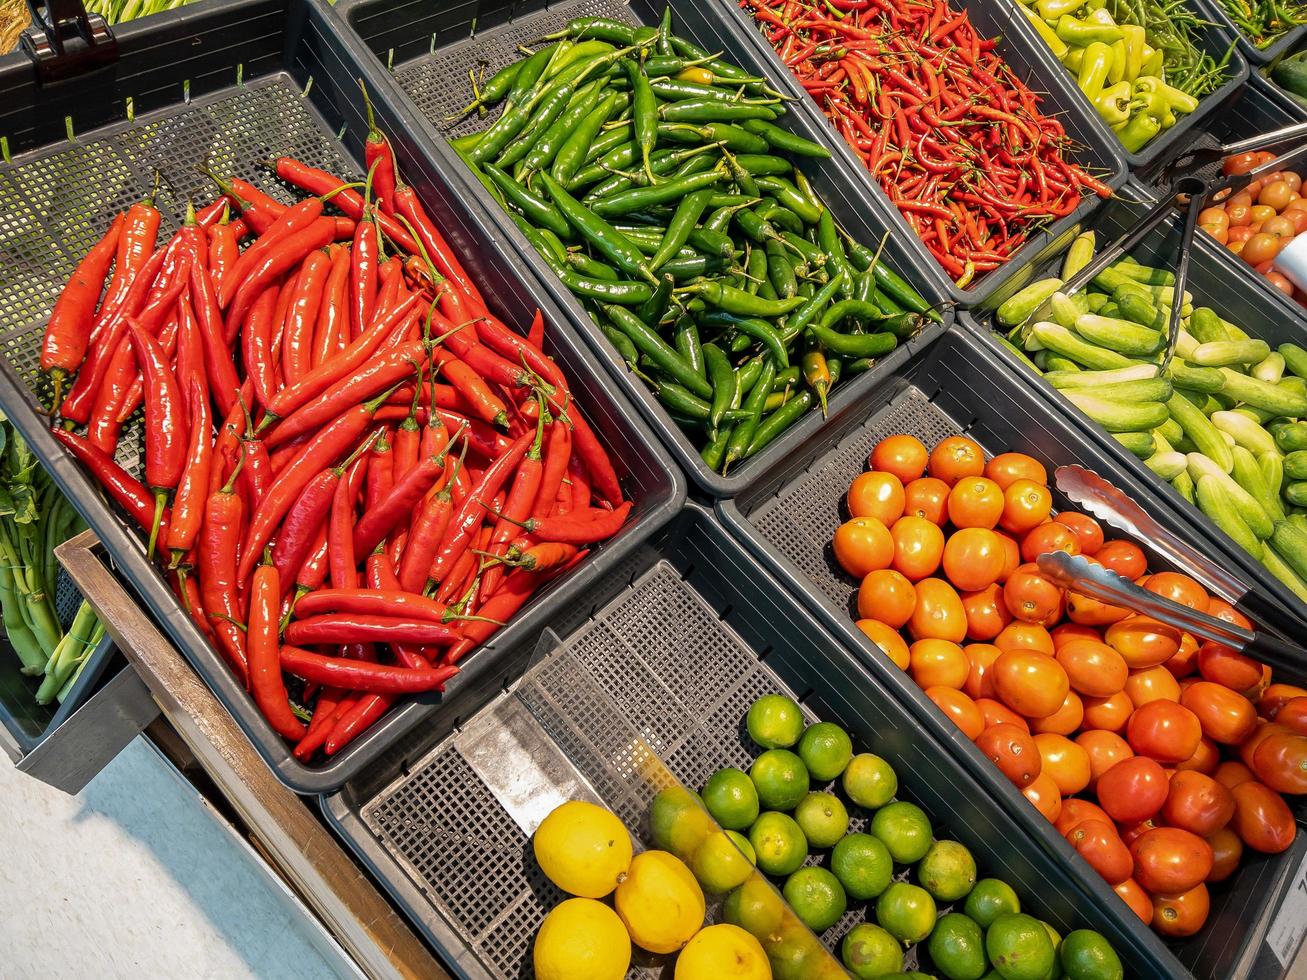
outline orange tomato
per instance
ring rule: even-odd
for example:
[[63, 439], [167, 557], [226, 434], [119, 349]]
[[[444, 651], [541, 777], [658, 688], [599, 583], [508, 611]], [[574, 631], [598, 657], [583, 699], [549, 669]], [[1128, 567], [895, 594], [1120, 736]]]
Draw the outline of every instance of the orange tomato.
[[1029, 725], [1027, 721], [997, 700], [982, 697], [975, 699], [977, 706], [981, 708], [986, 724], [986, 728], [1001, 724], [1008, 724], [1013, 725], [1029, 733]]
[[1083, 725], [1086, 729], [1103, 730], [1119, 734], [1125, 730], [1130, 716], [1134, 710], [1134, 705], [1124, 690], [1105, 698], [1085, 697]]
[[986, 641], [992, 640], [1011, 622], [1012, 617], [1003, 600], [1002, 587], [996, 583], [980, 590], [961, 593], [961, 598], [967, 623], [967, 637], [973, 640]]
[[1062, 708], [1069, 689], [1069, 682], [1065, 671], [1057, 661], [1046, 654], [1031, 650], [1007, 650], [995, 660], [991, 668], [995, 690], [1001, 700], [1016, 712], [1028, 718], [1041, 718], [1050, 716]]
[[1045, 732], [1034, 735], [1035, 744], [1041, 755], [1043, 773], [1049, 775], [1063, 796], [1071, 796], [1087, 788], [1090, 778], [1089, 754], [1080, 746], [1063, 735]]
[[1241, 692], [1250, 689], [1260, 681], [1262, 674], [1262, 665], [1257, 661], [1240, 653], [1233, 648], [1207, 640], [1197, 651], [1197, 669], [1204, 679]]
[[1300, 734], [1307, 735], [1307, 697], [1291, 698], [1278, 706], [1271, 719]]
[[1053, 518], [1057, 522], [1066, 525], [1076, 534], [1080, 547], [1080, 553], [1089, 556], [1094, 556], [1104, 543], [1104, 535], [1101, 525], [1090, 516], [1074, 511], [1063, 511]]
[[1202, 730], [1198, 718], [1192, 711], [1177, 703], [1159, 699], [1136, 708], [1127, 725], [1126, 737], [1135, 753], [1163, 763], [1177, 763], [1188, 759], [1197, 749], [1202, 737]]
[[1225, 880], [1238, 868], [1243, 850], [1243, 843], [1236, 834], [1226, 826], [1206, 838], [1213, 851], [1213, 867], [1207, 878], [1207, 882], [1217, 882]]
[[905, 500], [904, 511], [905, 515], [921, 517], [937, 525], [942, 525], [946, 517], [946, 509], [950, 486], [943, 481], [932, 477], [922, 477], [912, 481], [905, 486]]
[[960, 478], [951, 488], [947, 502], [948, 519], [958, 528], [978, 528], [993, 529], [1004, 509], [1004, 497], [1002, 489], [993, 481], [981, 476]]
[[889, 567], [894, 558], [894, 541], [889, 530], [883, 522], [876, 518], [865, 517], [852, 519], [841, 524], [833, 534], [832, 545], [836, 559], [842, 568], [851, 575], [860, 579], [872, 571]]
[[1291, 845], [1296, 835], [1296, 825], [1291, 811], [1281, 796], [1270, 788], [1255, 780], [1241, 783], [1231, 789], [1235, 804], [1235, 811], [1229, 826], [1238, 835], [1245, 845], [1263, 853], [1280, 853]]
[[894, 474], [904, 485], [920, 477], [925, 470], [929, 456], [927, 448], [921, 441], [910, 435], [904, 434], [895, 434], [882, 439], [873, 449], [869, 458], [870, 469]]
[[1006, 452], [995, 456], [986, 464], [984, 472], [986, 477], [994, 481], [1004, 490], [1018, 479], [1025, 479], [1045, 485], [1048, 481], [1046, 468], [1036, 459], [1026, 454], [1015, 452]]
[[1277, 712], [1284, 702], [1296, 697], [1307, 696], [1307, 688], [1281, 683], [1272, 683], [1267, 687], [1258, 700], [1258, 710], [1261, 715], [1268, 718], [1274, 718]]
[[928, 464], [929, 475], [942, 480], [950, 485], [965, 477], [982, 475], [985, 465], [983, 450], [976, 442], [963, 436], [950, 436], [938, 443], [930, 453]]
[[1133, 878], [1129, 878], [1114, 887], [1114, 891], [1141, 920], [1144, 924], [1149, 924], [1153, 917], [1153, 906], [1151, 898]]
[[937, 638], [959, 643], [966, 637], [966, 617], [959, 594], [944, 580], [936, 578], [926, 578], [916, 583], [917, 602], [908, 623], [908, 630], [914, 639]]
[[1144, 669], [1162, 664], [1176, 654], [1180, 645], [1180, 630], [1147, 616], [1134, 615], [1108, 626], [1103, 639], [1123, 657], [1128, 666], [1134, 669]]
[[980, 751], [995, 764], [1009, 781], [1019, 788], [1025, 788], [1041, 774], [1042, 760], [1031, 735], [1016, 725], [1001, 723], [987, 727], [975, 741]]
[[1117, 763], [1134, 755], [1126, 741], [1117, 734], [1103, 730], [1088, 730], [1080, 732], [1073, 740], [1085, 750], [1089, 757], [1091, 774], [1090, 788], [1094, 789], [1100, 777]]
[[[964, 526], [949, 537], [944, 547], [942, 558], [942, 564], [945, 575], [957, 589], [968, 592], [979, 591], [995, 584], [1003, 569], [1006, 557], [1002, 543], [994, 532], [988, 528]], [[954, 487], [955, 491], [964, 484], [960, 483]]]
[[1036, 733], [1050, 733], [1069, 735], [1079, 730], [1083, 722], [1083, 702], [1076, 692], [1068, 690], [1062, 705], [1051, 715], [1031, 720], [1031, 732]]
[[1062, 798], [1056, 785], [1047, 773], [1042, 772], [1022, 789], [1022, 793], [1050, 823], [1055, 823], [1060, 815], [1062, 806]]
[[1184, 690], [1181, 697], [1181, 703], [1198, 717], [1203, 733], [1215, 741], [1224, 744], [1236, 745], [1244, 741], [1257, 725], [1256, 711], [1251, 702], [1238, 693], [1218, 684], [1206, 681], [1198, 681]]
[[1053, 640], [1055, 650], [1059, 650], [1067, 644], [1080, 640], [1089, 640], [1101, 643], [1101, 634], [1097, 630], [1079, 624], [1064, 622], [1049, 632]]
[[1179, 649], [1176, 654], [1164, 662], [1163, 666], [1179, 680], [1192, 675], [1198, 670], [1197, 660], [1199, 647], [1196, 639], [1189, 632], [1182, 632]]
[[1163, 571], [1151, 575], [1144, 587], [1149, 591], [1196, 610], [1203, 612], [1207, 610], [1209, 599], [1208, 594], [1202, 585], [1189, 576], [1175, 572]]
[[1005, 651], [1027, 649], [1053, 655], [1056, 649], [1050, 634], [1043, 626], [1019, 621], [1011, 621], [994, 640], [994, 645]]
[[1080, 821], [1068, 830], [1064, 836], [1081, 857], [1110, 885], [1116, 885], [1130, 878], [1133, 870], [1133, 860], [1127, 847], [1121, 840], [1114, 827], [1108, 820], [1089, 819]]
[[1169, 789], [1169, 783], [1165, 770], [1154, 760], [1139, 756], [1122, 759], [1097, 778], [1095, 789], [1099, 804], [1117, 823], [1132, 824], [1148, 820], [1161, 809]]
[[1203, 838], [1189, 831], [1176, 827], [1159, 827], [1141, 834], [1129, 847], [1135, 863], [1134, 876], [1141, 886], [1152, 893], [1171, 894], [1186, 891], [1205, 880], [1212, 867], [1212, 849]]
[[901, 628], [909, 619], [916, 605], [916, 592], [912, 583], [900, 573], [888, 568], [882, 568], [870, 572], [864, 577], [858, 591], [857, 604], [858, 613], [861, 618], [879, 620], [896, 629]]
[[1141, 548], [1132, 542], [1121, 540], [1105, 542], [1094, 556], [1104, 566], [1133, 581], [1143, 575], [1147, 569], [1147, 560]]
[[1178, 771], [1194, 771], [1204, 774], [1210, 774], [1214, 772], [1220, 761], [1220, 750], [1218, 745], [1205, 735], [1200, 738], [1199, 745], [1189, 758], [1176, 764], [1174, 768]]
[[1028, 531], [1021, 540], [1021, 553], [1023, 561], [1033, 563], [1042, 554], [1060, 551], [1073, 555], [1079, 554], [1079, 541], [1074, 531], [1062, 524], [1050, 520]]
[[1005, 529], [1020, 536], [1038, 526], [1048, 519], [1052, 504], [1051, 492], [1044, 484], [1023, 478], [1014, 481], [1004, 491], [1004, 509], [999, 523]]
[[935, 686], [925, 689], [925, 693], [956, 726], [970, 739], [975, 740], [985, 729], [984, 716], [982, 711], [971, 698], [962, 692], [951, 687]]
[[1128, 668], [1123, 658], [1112, 647], [1095, 639], [1078, 639], [1066, 643], [1057, 649], [1056, 658], [1066, 671], [1072, 688], [1084, 695], [1099, 698], [1109, 697], [1123, 690], [1129, 673]]
[[1073, 623], [1089, 626], [1106, 626], [1125, 618], [1131, 614], [1129, 609], [1108, 604], [1097, 599], [1067, 590], [1065, 594], [1066, 615]]
[[1252, 623], [1247, 617], [1228, 602], [1218, 596], [1210, 595], [1206, 612], [1214, 617], [1241, 627], [1245, 629], [1252, 629]]
[[1179, 682], [1163, 665], [1141, 670], [1132, 670], [1126, 681], [1124, 690], [1136, 708], [1152, 701], [1161, 699], [1180, 702], [1181, 692]]
[[1151, 927], [1161, 935], [1172, 938], [1182, 938], [1191, 936], [1198, 932], [1206, 922], [1210, 909], [1210, 898], [1206, 885], [1201, 882], [1193, 888], [1178, 894], [1152, 896], [1153, 914], [1151, 918]]
[[1252, 753], [1251, 767], [1260, 781], [1280, 793], [1297, 795], [1307, 793], [1307, 737], [1293, 732], [1276, 732], [1261, 741]]
[[998, 583], [1006, 583], [1011, 574], [1021, 565], [1019, 544], [1015, 538], [1001, 531], [995, 531], [1004, 548], [1005, 558], [1003, 569], [998, 579]]
[[1243, 782], [1255, 780], [1256, 776], [1248, 766], [1239, 760], [1223, 760], [1217, 767], [1212, 777], [1227, 788], [1231, 789]]
[[900, 669], [907, 670], [910, 662], [909, 650], [905, 641], [898, 631], [886, 624], [873, 619], [861, 619], [855, 623], [865, 636], [874, 644]]
[[851, 482], [846, 499], [849, 512], [852, 517], [874, 517], [887, 526], [894, 524], [904, 513], [905, 493], [902, 483], [894, 474], [875, 471], [869, 471], [860, 474]]
[[890, 530], [894, 545], [893, 567], [914, 582], [932, 575], [939, 567], [945, 543], [943, 533], [939, 526], [923, 518], [912, 516], [904, 516], [895, 521]]
[[1193, 771], [1178, 771], [1171, 779], [1167, 797], [1160, 814], [1167, 825], [1180, 828], [1204, 838], [1209, 837], [1228, 823], [1234, 812], [1234, 799], [1229, 789], [1207, 775]]
[[972, 698], [995, 698], [994, 686], [989, 670], [993, 663], [1002, 653], [997, 647], [986, 643], [969, 643], [962, 648], [968, 657], [970, 668], [963, 690]]
[[909, 672], [915, 682], [922, 688], [942, 686], [960, 690], [966, 682], [970, 669], [970, 661], [957, 643], [941, 639], [928, 638], [915, 641], [909, 649]]
[[1004, 585], [1004, 602], [1015, 619], [1048, 627], [1056, 623], [1061, 616], [1062, 608], [1062, 590], [1050, 580], [1042, 575], [1035, 564], [1023, 564], [1012, 573]]
[[1108, 815], [1096, 804], [1088, 800], [1077, 798], [1069, 798], [1064, 801], [1062, 814], [1057, 822], [1055, 829], [1065, 837], [1077, 824], [1087, 820], [1100, 820], [1108, 825], [1113, 834], [1117, 833], [1115, 826]]

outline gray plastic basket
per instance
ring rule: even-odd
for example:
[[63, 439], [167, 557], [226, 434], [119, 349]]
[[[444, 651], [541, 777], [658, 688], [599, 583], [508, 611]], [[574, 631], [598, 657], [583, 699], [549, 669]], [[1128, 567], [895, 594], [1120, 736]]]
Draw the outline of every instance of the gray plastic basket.
[[[990, 455], [1006, 451], [1028, 452], [1049, 467], [1077, 463], [1102, 474], [1148, 508], [1165, 511], [1150, 489], [1139, 487], [1070, 414], [1011, 377], [1010, 369], [998, 360], [992, 343], [963, 324], [946, 334], [933, 348], [913, 360], [897, 379], [864, 400], [856, 421], [811, 444], [767, 481], [735, 499], [718, 502], [716, 511], [735, 537], [845, 644], [882, 686], [893, 693], [930, 735], [949, 747], [961, 767], [1005, 807], [1013, 823], [1095, 892], [1095, 901], [1125, 907], [1050, 825], [906, 675], [867, 639], [855, 625], [857, 584], [838, 567], [829, 544], [834, 531], [845, 518], [843, 499], [852, 478], [865, 469], [869, 452], [882, 437], [897, 433], [913, 434], [929, 446], [950, 435], [962, 432], [980, 443]], [[1213, 888], [1213, 913], [1208, 925], [1196, 938], [1170, 945], [1176, 959], [1159, 976], [1181, 975], [1180, 964], [1199, 977], [1226, 978], [1242, 954], [1263, 938], [1259, 914], [1279, 905], [1292, 882], [1296, 859], [1286, 855], [1278, 859], [1254, 858], [1227, 883]], [[1197, 547], [1205, 547], [1204, 535], [1179, 516], [1168, 524]]]
[[[34, 401], [43, 391], [36, 356], [49, 307], [76, 260], [102, 232], [113, 213], [145, 195], [159, 172], [166, 231], [175, 226], [191, 195], [206, 201], [212, 192], [194, 167], [206, 161], [217, 170], [255, 177], [264, 159], [286, 152], [337, 172], [357, 174], [364, 124], [354, 65], [341, 58], [320, 4], [304, 0], [244, 0], [201, 5], [151, 18], [147, 27], [127, 26], [118, 33], [119, 59], [107, 69], [49, 86], [33, 85], [31, 64], [16, 56], [0, 67], [0, 134], [6, 135], [14, 162], [0, 165], [0, 352], [0, 404], [110, 551], [126, 578], [284, 782], [303, 793], [330, 790], [365, 767], [403, 733], [446, 711], [438, 697], [405, 699], [355, 743], [323, 764], [305, 765], [294, 759], [215, 651], [191, 623], [145, 551], [134, 528], [106, 504], [88, 477], [51, 437]], [[614, 459], [627, 493], [638, 505], [629, 524], [574, 571], [550, 585], [470, 660], [449, 691], [471, 684], [513, 645], [530, 644], [551, 607], [571, 604], [680, 507], [685, 491], [683, 479], [633, 409], [612, 389], [602, 367], [478, 212], [464, 208], [461, 189], [409, 139], [404, 123], [378, 103], [379, 123], [393, 136], [399, 167], [507, 323], [527, 325], [538, 307], [549, 325], [547, 348], [570, 377], [579, 402]], [[139, 429], [129, 431], [118, 459], [129, 468], [138, 465]], [[259, 182], [283, 200], [292, 200], [289, 190], [268, 178]], [[78, 137], [66, 140], [64, 118]]]
[[[1180, 976], [1182, 968], [1121, 902], [1103, 899], [1101, 881], [1094, 889], [1015, 828], [966, 769], [886, 691], [879, 678], [857, 663], [701, 508], [693, 504], [582, 608], [552, 626], [555, 633], [533, 659], [522, 653], [504, 664], [503, 684], [459, 703], [464, 723], [456, 730], [447, 722], [323, 802], [324, 815], [461, 977], [529, 977], [530, 945], [541, 918], [562, 896], [539, 872], [520, 819], [539, 768], [574, 769], [582, 788], [612, 808], [635, 834], [648, 840], [646, 814], [654, 789], [640, 776], [643, 747], [658, 755], [677, 779], [696, 790], [722, 765], [748, 766], [756, 751], [742, 729], [750, 702], [765, 693], [787, 692], [801, 701], [808, 715], [846, 726], [858, 751], [872, 750], [889, 760], [898, 774], [900, 795], [926, 809], [939, 835], [958, 839], [974, 851], [981, 875], [1002, 877], [1019, 892], [1023, 905], [1064, 931], [1081, 924], [1101, 930], [1113, 943], [1132, 977]], [[864, 914], [862, 903], [851, 903], [850, 912], [822, 937], [830, 948]], [[514, 755], [530, 754], [535, 765], [517, 767], [491, 756], [487, 747], [501, 743]], [[865, 826], [865, 812], [852, 807], [855, 827]], [[550, 807], [537, 802], [531, 816], [538, 820]], [[925, 957], [921, 945], [908, 958]]]
[[1269, 76], [1267, 66], [1252, 72], [1250, 76], [1250, 86], [1258, 88], [1264, 92], [1277, 104], [1299, 121], [1307, 118], [1307, 102], [1294, 97], [1275, 83]]
[[[527, 9], [491, 0], [459, 6], [398, 3], [394, 0], [343, 0], [332, 10], [345, 22], [346, 40], [359, 60], [393, 67], [393, 79], [378, 70], [371, 85], [379, 91], [403, 90], [396, 100], [412, 105], [418, 112], [408, 117], [414, 134], [428, 142], [428, 150], [464, 181], [467, 196], [482, 205], [498, 233], [516, 245], [526, 263], [603, 360], [615, 382], [637, 406], [699, 488], [711, 496], [728, 496], [737, 492], [822, 429], [825, 420], [812, 411], [760, 453], [724, 476], [706, 467], [691, 440], [594, 325], [585, 309], [568, 291], [446, 143], [446, 139], [488, 127], [494, 116], [468, 118], [445, 130], [445, 119], [469, 101], [468, 71], [483, 62], [491, 72], [518, 58], [517, 47], [563, 26], [572, 17], [600, 15], [630, 22], [655, 22], [662, 11], [644, 0], [566, 0], [543, 9], [534, 4]], [[880, 215], [859, 186], [829, 161], [805, 161], [804, 169], [838, 221], [857, 238], [875, 247], [887, 230], [891, 231], [882, 255], [901, 275], [920, 288], [928, 301], [938, 305], [945, 299], [911, 243]], [[735, 38], [725, 17], [726, 5], [672, 1], [676, 32], [753, 70], [747, 47]], [[839, 415], [858, 391], [875, 385], [911, 351], [937, 337], [940, 328], [931, 324], [909, 344], [882, 360], [871, 371], [837, 385], [830, 401], [831, 415]], [[813, 140], [826, 138], [800, 113], [791, 111], [779, 123]]]
[[1258, 48], [1236, 25], [1227, 12], [1221, 0], [1193, 0], [1214, 22], [1218, 23], [1232, 36], [1237, 38], [1240, 51], [1255, 71], [1258, 67], [1276, 62], [1280, 57], [1296, 50], [1307, 35], [1307, 25], [1293, 28], [1270, 45], [1264, 48]]

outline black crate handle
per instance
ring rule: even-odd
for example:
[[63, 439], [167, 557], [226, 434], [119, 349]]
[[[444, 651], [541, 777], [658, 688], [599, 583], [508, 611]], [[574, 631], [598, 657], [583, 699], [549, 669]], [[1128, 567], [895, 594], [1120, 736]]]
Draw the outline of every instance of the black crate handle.
[[33, 58], [40, 83], [54, 82], [76, 76], [114, 61], [117, 57], [117, 41], [102, 15], [87, 13], [82, 0], [26, 0], [34, 24], [21, 35], [21, 47]]

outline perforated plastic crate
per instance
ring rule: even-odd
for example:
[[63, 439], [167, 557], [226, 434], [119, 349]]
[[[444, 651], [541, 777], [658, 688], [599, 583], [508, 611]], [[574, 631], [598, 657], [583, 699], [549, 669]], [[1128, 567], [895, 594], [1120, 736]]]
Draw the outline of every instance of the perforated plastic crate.
[[[118, 32], [119, 60], [91, 74], [46, 86], [33, 85], [33, 68], [19, 55], [0, 62], [0, 128], [13, 162], [0, 164], [0, 346], [5, 356], [0, 378], [0, 406], [20, 429], [116, 560], [124, 575], [286, 784], [305, 793], [329, 790], [362, 769], [400, 735], [444, 711], [436, 695], [405, 700], [343, 753], [310, 767], [295, 761], [217, 654], [196, 630], [153, 565], [146, 561], [141, 539], [48, 433], [35, 401], [44, 395], [36, 355], [47, 312], [76, 260], [104, 230], [114, 212], [147, 194], [158, 176], [166, 231], [176, 226], [191, 195], [209, 201], [212, 191], [194, 168], [200, 162], [254, 180], [283, 201], [293, 197], [262, 169], [263, 161], [285, 152], [343, 174], [358, 174], [364, 123], [355, 66], [339, 52], [320, 4], [307, 0], [244, 0], [233, 3], [208, 3], [150, 18], [146, 26], [130, 24]], [[469, 661], [450, 689], [474, 684], [506, 648], [531, 642], [550, 608], [570, 603], [680, 507], [685, 483], [632, 408], [610, 386], [603, 370], [557, 309], [478, 213], [465, 209], [462, 189], [410, 139], [408, 125], [378, 99], [378, 121], [392, 137], [401, 171], [506, 323], [527, 325], [538, 307], [549, 325], [546, 348], [568, 375], [579, 402], [610, 452], [636, 511], [622, 532], [538, 596]], [[140, 434], [130, 430], [119, 460], [134, 469]]]
[[[1011, 368], [997, 360], [993, 343], [960, 325], [907, 367], [899, 378], [862, 402], [856, 420], [809, 447], [769, 480], [737, 498], [717, 503], [718, 515], [755, 558], [776, 575], [851, 649], [880, 684], [892, 691], [931, 735], [948, 745], [961, 766], [1002, 803], [1014, 822], [1101, 903], [1126, 907], [1048, 823], [906, 675], [856, 628], [856, 584], [837, 566], [829, 543], [835, 530], [847, 516], [842, 500], [852, 479], [866, 468], [869, 452], [880, 439], [895, 432], [915, 435], [929, 447], [948, 435], [963, 433], [979, 442], [989, 455], [1009, 451], [1028, 452], [1051, 469], [1075, 463], [1100, 473], [1147, 508], [1166, 512], [1151, 491], [1130, 480], [1112, 457], [1066, 412], [1011, 376]], [[1266, 928], [1261, 914], [1278, 907], [1298, 876], [1298, 855], [1307, 845], [1299, 839], [1291, 853], [1273, 858], [1253, 856], [1230, 881], [1212, 887], [1213, 913], [1206, 928], [1195, 938], [1171, 945], [1163, 975], [1230, 976], [1243, 955], [1258, 952]], [[1168, 524], [1198, 548], [1206, 547], [1204, 535], [1179, 516]]]
[[[470, 101], [469, 71], [483, 65], [489, 73], [518, 58], [517, 48], [565, 25], [572, 17], [600, 15], [631, 23], [656, 23], [663, 6], [643, 0], [568, 0], [545, 7], [484, 0], [458, 6], [390, 0], [343, 0], [333, 10], [346, 24], [345, 42], [362, 62], [371, 63], [375, 88], [416, 109], [412, 116], [414, 131], [464, 184], [467, 195], [481, 204], [501, 235], [514, 244], [540, 281], [595, 350], [624, 394], [634, 403], [700, 489], [714, 497], [734, 494], [824, 428], [820, 412], [810, 412], [760, 453], [740, 464], [726, 477], [707, 468], [698, 448], [593, 324], [587, 312], [544, 263], [508, 217], [447, 145], [445, 139], [486, 128], [496, 116], [466, 118], [449, 129], [447, 119]], [[802, 168], [843, 227], [859, 240], [875, 248], [889, 230], [882, 257], [935, 304], [947, 298], [910, 235], [884, 217], [854, 176], [835, 161], [804, 160]], [[748, 43], [739, 37], [729, 20], [729, 4], [672, 0], [674, 31], [752, 71], [766, 72]], [[831, 416], [838, 416], [859, 391], [876, 385], [912, 350], [931, 341], [941, 330], [930, 324], [906, 347], [881, 360], [874, 369], [835, 386], [830, 402]], [[829, 141], [829, 134], [794, 110], [777, 122], [812, 140]]]
[[[900, 796], [925, 808], [938, 837], [960, 840], [975, 853], [981, 875], [1008, 880], [1026, 907], [1064, 931], [1081, 925], [1101, 930], [1112, 941], [1131, 976], [1167, 976], [1174, 962], [1153, 937], [1130, 925], [1124, 905], [1100, 902], [1011, 823], [967, 770], [909, 715], [870, 672], [858, 664], [703, 509], [692, 503], [668, 530], [638, 552], [622, 576], [615, 576], [555, 629], [533, 659], [523, 650], [504, 663], [503, 685], [459, 702], [463, 722], [456, 730], [445, 720], [423, 740], [322, 802], [327, 818], [463, 978], [528, 976], [531, 944], [540, 919], [563, 895], [541, 875], [531, 855], [530, 830], [563, 798], [594, 795], [614, 810], [637, 837], [648, 840], [647, 809], [660, 782], [644, 778], [656, 753], [677, 779], [696, 790], [722, 765], [748, 766], [757, 752], [742, 728], [751, 701], [768, 692], [786, 692], [800, 700], [807, 715], [846, 726], [858, 751], [874, 751], [895, 766]], [[823, 937], [829, 948], [867, 912], [858, 902]], [[576, 779], [573, 793], [526, 792], [551, 765], [548, 787]], [[854, 827], [864, 826], [865, 812], [853, 807]], [[919, 946], [908, 957], [930, 969]], [[510, 759], [493, 758], [500, 744]], [[632, 975], [665, 975], [637, 968]]]

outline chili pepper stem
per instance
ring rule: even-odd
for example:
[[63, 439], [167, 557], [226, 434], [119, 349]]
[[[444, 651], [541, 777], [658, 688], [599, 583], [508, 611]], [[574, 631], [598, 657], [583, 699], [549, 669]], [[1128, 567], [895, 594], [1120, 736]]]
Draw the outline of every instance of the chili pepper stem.
[[157, 544], [158, 536], [162, 521], [163, 513], [166, 506], [168, 490], [161, 488], [154, 488], [153, 493], [155, 501], [155, 508], [152, 527], [148, 542], [147, 557], [153, 558]]

